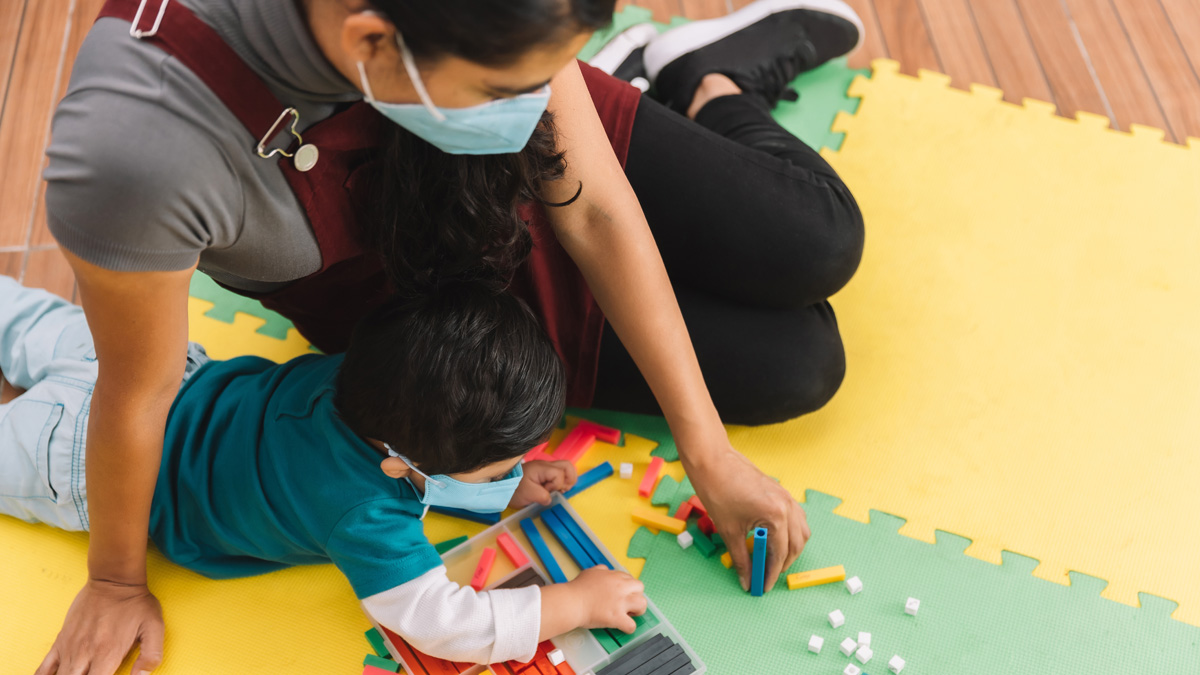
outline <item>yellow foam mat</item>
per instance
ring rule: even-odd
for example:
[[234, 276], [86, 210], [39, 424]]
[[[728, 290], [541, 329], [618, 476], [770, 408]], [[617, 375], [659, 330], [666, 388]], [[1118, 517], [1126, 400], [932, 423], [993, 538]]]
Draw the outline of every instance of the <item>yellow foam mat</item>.
[[[1065, 584], [1068, 569], [1108, 579], [1107, 597], [1135, 605], [1138, 590], [1179, 601], [1176, 618], [1200, 625], [1200, 529], [1194, 526], [1200, 507], [1200, 339], [1200, 273], [1192, 261], [1200, 249], [1200, 149], [1164, 145], [1155, 131], [1138, 127], [1132, 135], [1106, 130], [1103, 118], [1055, 119], [1046, 103], [1005, 104], [995, 90], [953, 91], [941, 75], [903, 76], [886, 60], [851, 88], [864, 101], [855, 117], [841, 116], [834, 129], [847, 133], [841, 152], [826, 154], [855, 191], [868, 223], [867, 251], [859, 274], [835, 300], [848, 351], [849, 371], [843, 389], [824, 411], [771, 429], [732, 429], [733, 442], [800, 496], [811, 487], [844, 499], [837, 512], [864, 520], [870, 507], [906, 517], [905, 534], [931, 541], [935, 527], [972, 538], [968, 553], [997, 563], [1004, 548], [1041, 559], [1036, 575]], [[359, 633], [368, 627], [348, 586], [332, 566], [299, 568], [247, 580], [209, 582], [151, 553], [151, 584], [163, 602], [167, 625], [166, 662], [158, 673], [355, 673], [368, 646]], [[0, 546], [6, 559], [0, 579], [0, 671], [33, 672], [85, 576], [86, 538], [0, 516]], [[248, 352], [280, 360], [309, 351], [297, 334], [282, 342], [254, 332], [263, 321], [240, 313], [232, 325], [203, 316], [210, 303], [190, 300], [191, 335], [217, 359]], [[632, 482], [612, 477], [572, 501], [613, 552], [636, 572], [643, 561], [623, 558], [634, 525], [625, 514], [637, 500]], [[638, 478], [653, 443], [630, 435], [621, 449], [599, 443], [580, 463], [634, 461]], [[433, 542], [483, 527], [431, 514], [425, 529]]]
[[811, 487], [844, 499], [837, 513], [865, 521], [871, 508], [907, 518], [903, 534], [932, 542], [935, 527], [971, 538], [968, 555], [998, 563], [1005, 548], [1040, 560], [1035, 576], [1065, 584], [1070, 569], [1108, 580], [1103, 596], [1135, 606], [1139, 590], [1179, 602], [1174, 618], [1200, 625], [1200, 265], [1200, 142], [1187, 147], [1165, 144], [1157, 130], [1135, 127], [1132, 134], [1108, 130], [1106, 119], [1082, 113], [1077, 121], [1056, 117], [1047, 103], [1007, 104], [994, 88], [950, 89], [945, 75], [903, 76], [893, 61], [876, 62], [872, 79], [856, 79], [849, 92], [863, 99], [855, 116], [840, 115], [833, 129], [847, 133], [841, 151], [826, 155], [858, 197], [867, 225], [866, 251], [859, 273], [834, 300], [847, 350], [848, 373], [841, 391], [824, 411], [769, 429], [736, 429], [732, 439], [798, 495]]

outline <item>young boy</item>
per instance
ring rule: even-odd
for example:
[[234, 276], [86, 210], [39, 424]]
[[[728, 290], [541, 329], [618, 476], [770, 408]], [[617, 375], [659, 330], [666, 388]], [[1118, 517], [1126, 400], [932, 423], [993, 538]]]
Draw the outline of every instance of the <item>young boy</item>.
[[[489, 511], [549, 500], [549, 491], [569, 489], [576, 477], [568, 462], [521, 462], [522, 455], [547, 437], [563, 413], [565, 379], [561, 363], [533, 315], [518, 300], [477, 285], [458, 284], [416, 300], [392, 302], [362, 321], [345, 356], [307, 355], [279, 365], [256, 357], [211, 361], [197, 344], [189, 345], [184, 381], [169, 413], [149, 533], [162, 552], [174, 562], [215, 579], [254, 575], [293, 565], [333, 562], [347, 577], [367, 612], [421, 651], [447, 660], [485, 664], [533, 658], [538, 642], [578, 627], [611, 627], [633, 632], [632, 616], [646, 611], [642, 585], [626, 573], [589, 569], [567, 584], [476, 593], [449, 581], [437, 553], [424, 536], [421, 521], [430, 504]], [[0, 277], [0, 372], [24, 393], [0, 407], [0, 513], [69, 530], [88, 530], [84, 460], [88, 412], [98, 365], [82, 310], [44, 291], [23, 288], [10, 278]]]

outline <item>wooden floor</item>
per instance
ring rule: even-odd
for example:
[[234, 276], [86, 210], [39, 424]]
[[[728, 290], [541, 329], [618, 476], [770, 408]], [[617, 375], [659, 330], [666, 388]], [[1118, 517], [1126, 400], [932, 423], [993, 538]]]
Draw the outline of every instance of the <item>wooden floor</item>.
[[[1126, 130], [1134, 123], [1163, 129], [1167, 140], [1182, 143], [1200, 133], [1200, 0], [845, 0], [861, 15], [867, 31], [864, 47], [850, 60], [853, 66], [865, 68], [874, 57], [898, 59], [907, 74], [922, 68], [948, 73], [957, 88], [976, 82], [1001, 88], [1010, 102], [1028, 97], [1054, 102], [1062, 114], [1070, 116], [1080, 110], [1107, 116], [1115, 128]], [[72, 274], [45, 226], [41, 177], [52, 109], [64, 91], [77, 48], [103, 2], [99, 0], [0, 0], [0, 220], [0, 272], [75, 299]], [[747, 0], [620, 0], [619, 5], [636, 4], [651, 9], [659, 20], [678, 14], [695, 20], [718, 16], [747, 4]]]

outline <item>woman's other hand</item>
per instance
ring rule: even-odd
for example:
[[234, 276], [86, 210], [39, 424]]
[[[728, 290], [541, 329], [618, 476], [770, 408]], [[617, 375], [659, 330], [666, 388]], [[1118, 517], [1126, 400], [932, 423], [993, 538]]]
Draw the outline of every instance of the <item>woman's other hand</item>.
[[140, 645], [139, 654], [132, 668], [133, 675], [148, 673], [161, 663], [163, 652], [164, 628], [161, 606], [146, 585], [128, 585], [90, 579], [69, 608], [63, 627], [35, 675], [110, 675], [115, 672], [136, 642]]

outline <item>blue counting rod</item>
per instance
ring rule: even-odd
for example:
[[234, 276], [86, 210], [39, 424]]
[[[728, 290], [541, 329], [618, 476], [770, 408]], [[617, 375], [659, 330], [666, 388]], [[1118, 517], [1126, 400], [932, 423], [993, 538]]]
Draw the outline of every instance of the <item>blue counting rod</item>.
[[768, 530], [762, 526], [754, 529], [754, 537], [752, 563], [751, 595], [756, 597], [764, 595], [765, 566], [767, 554], [767, 542]]

